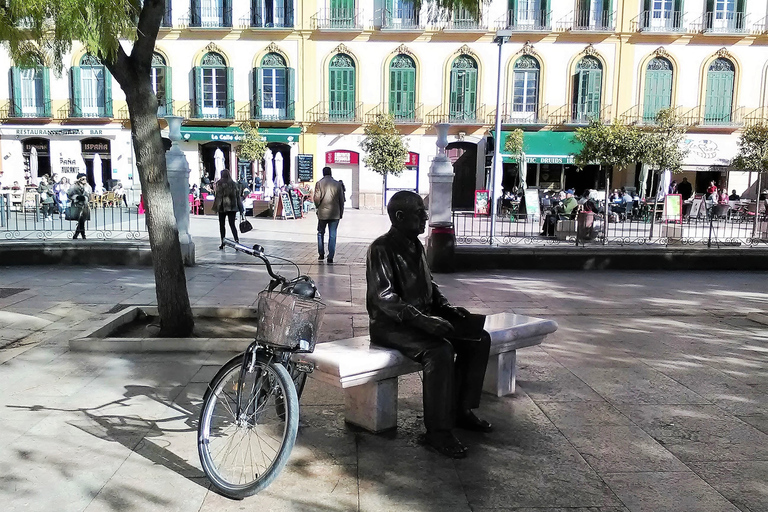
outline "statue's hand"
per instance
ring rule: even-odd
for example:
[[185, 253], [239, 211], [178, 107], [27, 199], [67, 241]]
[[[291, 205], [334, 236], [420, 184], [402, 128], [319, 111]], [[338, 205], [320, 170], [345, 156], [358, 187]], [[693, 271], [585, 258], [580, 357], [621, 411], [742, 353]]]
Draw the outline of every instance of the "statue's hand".
[[450, 306], [448, 309], [449, 312], [457, 317], [462, 318], [468, 318], [471, 314], [468, 310], [462, 307], [458, 306]]
[[424, 315], [417, 318], [414, 322], [416, 327], [430, 334], [437, 336], [444, 336], [453, 331], [453, 327], [450, 322], [442, 318], [434, 316], [428, 316]]

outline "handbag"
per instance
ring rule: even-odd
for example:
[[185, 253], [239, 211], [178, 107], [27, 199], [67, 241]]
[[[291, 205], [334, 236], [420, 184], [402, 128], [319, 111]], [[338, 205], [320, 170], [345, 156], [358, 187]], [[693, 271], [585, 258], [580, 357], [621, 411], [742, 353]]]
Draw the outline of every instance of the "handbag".
[[80, 218], [82, 211], [82, 207], [78, 205], [71, 205], [66, 207], [65, 212], [65, 220], [76, 221]]
[[249, 221], [244, 218], [242, 218], [242, 220], [239, 224], [239, 229], [242, 234], [246, 233], [252, 230], [253, 229], [252, 225]]

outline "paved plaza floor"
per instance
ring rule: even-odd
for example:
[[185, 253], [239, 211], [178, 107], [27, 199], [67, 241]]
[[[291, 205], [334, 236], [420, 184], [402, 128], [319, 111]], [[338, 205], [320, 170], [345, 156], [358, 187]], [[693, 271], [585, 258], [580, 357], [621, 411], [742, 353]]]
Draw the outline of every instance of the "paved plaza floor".
[[[298, 439], [287, 468], [266, 491], [243, 501], [230, 501], [210, 490], [196, 453], [196, 428], [202, 394], [209, 379], [231, 353], [98, 354], [68, 351], [68, 341], [122, 304], [151, 304], [155, 301], [152, 271], [148, 268], [0, 267], [0, 488], [1, 510], [68, 511], [372, 511], [663, 512], [768, 511], [768, 327], [746, 319], [747, 312], [768, 310], [768, 272], [642, 272], [484, 271], [435, 276], [451, 301], [481, 313], [507, 311], [555, 319], [560, 327], [543, 345], [518, 351], [519, 377], [516, 395], [502, 398], [485, 395], [479, 413], [497, 427], [492, 434], [457, 433], [469, 448], [468, 459], [455, 461], [433, 454], [416, 443], [423, 428], [419, 374], [401, 378], [398, 431], [376, 436], [347, 426], [343, 420], [343, 395], [338, 389], [310, 380], [303, 396]], [[342, 224], [336, 265], [315, 262], [313, 222], [261, 222], [243, 241], [260, 243], [304, 263], [304, 270], [315, 277], [328, 305], [322, 341], [366, 334], [364, 247], [388, 225], [383, 217], [367, 213]], [[266, 273], [246, 256], [219, 250], [215, 220], [194, 223], [199, 265], [186, 270], [191, 301], [197, 305], [251, 305], [267, 280]]]

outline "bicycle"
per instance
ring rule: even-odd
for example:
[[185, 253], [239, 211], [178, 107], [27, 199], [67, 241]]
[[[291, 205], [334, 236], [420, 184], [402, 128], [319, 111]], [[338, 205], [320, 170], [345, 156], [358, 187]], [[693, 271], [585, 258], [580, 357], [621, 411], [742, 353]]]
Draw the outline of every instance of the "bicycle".
[[210, 383], [205, 393], [198, 428], [198, 450], [203, 470], [218, 491], [229, 498], [240, 499], [256, 494], [270, 485], [286, 465], [297, 436], [299, 412], [299, 400], [308, 374], [315, 367], [294, 355], [313, 352], [325, 307], [319, 299], [319, 293], [314, 283], [308, 276], [300, 275], [290, 280], [274, 272], [271, 263], [260, 246], [247, 247], [225, 238], [224, 245], [263, 260], [271, 280], [266, 289], [259, 293], [257, 307], [257, 333], [255, 339], [244, 352], [225, 363]]

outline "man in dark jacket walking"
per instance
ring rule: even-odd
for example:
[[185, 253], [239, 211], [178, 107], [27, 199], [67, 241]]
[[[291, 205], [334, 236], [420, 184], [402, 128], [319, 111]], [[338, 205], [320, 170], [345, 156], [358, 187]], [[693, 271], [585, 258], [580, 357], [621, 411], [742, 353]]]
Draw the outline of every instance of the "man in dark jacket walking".
[[337, 229], [339, 221], [343, 216], [345, 199], [343, 187], [340, 182], [331, 177], [331, 167], [323, 167], [323, 178], [316, 183], [314, 194], [314, 202], [318, 219], [317, 233], [319, 261], [325, 259], [324, 240], [326, 226], [329, 230], [328, 251], [328, 263], [333, 263], [335, 254]]

